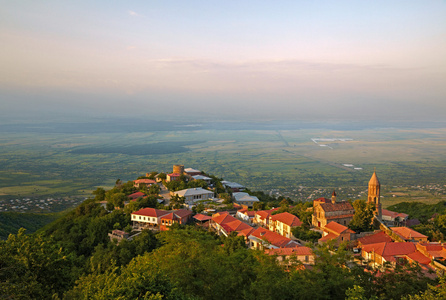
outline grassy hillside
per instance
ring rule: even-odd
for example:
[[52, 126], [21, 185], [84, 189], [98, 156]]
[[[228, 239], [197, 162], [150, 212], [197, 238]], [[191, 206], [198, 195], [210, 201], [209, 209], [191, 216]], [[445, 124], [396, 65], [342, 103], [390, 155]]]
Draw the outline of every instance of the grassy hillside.
[[10, 233], [16, 234], [21, 227], [26, 228], [28, 233], [32, 233], [62, 216], [64, 214], [63, 212], [57, 213], [42, 214], [30, 213], [1, 212], [0, 215], [0, 239], [6, 239]]

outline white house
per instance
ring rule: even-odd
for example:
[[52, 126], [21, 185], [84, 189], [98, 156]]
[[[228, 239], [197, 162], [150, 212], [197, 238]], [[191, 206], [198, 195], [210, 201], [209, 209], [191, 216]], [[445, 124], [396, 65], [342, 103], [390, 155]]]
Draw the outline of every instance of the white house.
[[131, 219], [133, 222], [133, 226], [134, 230], [139, 230], [149, 228], [158, 228], [161, 223], [161, 217], [170, 213], [169, 211], [160, 210], [152, 208], [145, 208], [134, 212], [131, 215]]
[[195, 180], [201, 180], [205, 181], [208, 185], [211, 184], [212, 178], [206, 176], [200, 175], [196, 175], [191, 177]]
[[236, 192], [238, 193], [233, 193], [233, 196], [235, 200], [235, 202], [241, 205], [245, 205], [248, 207], [252, 207], [254, 203], [261, 201], [255, 196], [251, 196], [247, 193], [243, 192]]
[[210, 199], [214, 197], [214, 192], [204, 189], [200, 187], [201, 188], [196, 188], [186, 189], [174, 192], [171, 192], [172, 195], [177, 195], [185, 198], [185, 203], [188, 205], [194, 204], [197, 201]]

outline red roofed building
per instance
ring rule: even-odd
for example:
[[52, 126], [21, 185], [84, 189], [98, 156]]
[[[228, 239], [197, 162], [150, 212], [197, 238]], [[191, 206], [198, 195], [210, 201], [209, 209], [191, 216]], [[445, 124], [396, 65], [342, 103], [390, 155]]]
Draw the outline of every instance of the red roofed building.
[[166, 182], [169, 182], [179, 180], [179, 179], [182, 174], [176, 173], [169, 173], [171, 174], [167, 174], [166, 177]]
[[253, 220], [255, 217], [256, 212], [254, 211], [250, 211], [246, 208], [244, 208], [239, 210], [238, 210], [236, 214], [236, 217], [250, 223], [251, 225], [253, 222]]
[[255, 216], [253, 219], [253, 222], [258, 225], [268, 228], [269, 222], [269, 218], [272, 212], [277, 210], [280, 208], [274, 208], [276, 209], [266, 210], [256, 211]]
[[198, 221], [200, 222], [204, 222], [208, 221], [212, 219], [212, 217], [206, 215], [200, 214], [196, 214], [193, 218]]
[[395, 263], [399, 259], [404, 258], [404, 256], [415, 252], [416, 248], [414, 244], [409, 242], [397, 242], [399, 243], [391, 242], [382, 242], [380, 243], [364, 245], [362, 248], [362, 257], [370, 262], [376, 266], [382, 266], [386, 262], [390, 262]]
[[321, 228], [325, 227], [329, 222], [336, 222], [345, 226], [347, 226], [353, 218], [355, 210], [349, 202], [345, 201], [337, 202], [336, 199], [336, 194], [333, 190], [332, 200], [328, 202], [326, 198], [320, 198], [313, 201], [313, 209], [312, 224], [314, 227]]
[[393, 241], [391, 237], [387, 235], [384, 231], [379, 231], [375, 233], [358, 239], [358, 247], [362, 247], [363, 245], [374, 244], [384, 242], [391, 242]]
[[299, 246], [300, 244], [275, 232], [270, 231], [264, 228], [259, 227], [252, 232], [249, 237], [250, 244], [250, 248], [255, 249], [261, 250], [265, 248], [269, 249], [280, 248], [286, 248]]
[[159, 229], [161, 222], [161, 217], [170, 213], [169, 211], [155, 209], [153, 208], [146, 208], [133, 212], [131, 215], [131, 219], [133, 222], [133, 230], [154, 229]]
[[182, 224], [186, 224], [190, 219], [192, 215], [192, 211], [184, 209], [178, 209], [180, 210], [175, 210], [170, 213], [165, 215], [160, 218], [161, 222], [160, 227], [161, 231], [168, 230], [168, 226], [169, 227], [176, 223]]
[[149, 179], [138, 179], [133, 181], [134, 183], [134, 187], [139, 188], [143, 186], [150, 187], [151, 185], [157, 183], [153, 180]]
[[294, 227], [303, 225], [299, 218], [287, 212], [283, 212], [275, 215], [270, 215], [269, 218], [269, 230], [276, 232], [283, 236], [290, 238], [292, 237], [292, 234], [291, 229]]
[[425, 243], [424, 242], [416, 244], [416, 249], [432, 260], [446, 260], [446, 245], [441, 243]]
[[146, 196], [143, 192], [136, 192], [127, 196], [131, 201], [135, 200], [139, 198], [142, 198]]
[[351, 241], [354, 237], [355, 232], [344, 226], [335, 222], [329, 222], [323, 229], [323, 234], [322, 238], [318, 240], [318, 243], [321, 244], [329, 241], [335, 239], [337, 245], [345, 241]]
[[428, 241], [428, 237], [410, 228], [406, 227], [391, 227], [390, 229], [397, 235], [406, 241], [413, 241], [426, 242]]
[[224, 234], [222, 235], [228, 236], [231, 232], [236, 231], [234, 232], [239, 232], [252, 229], [252, 227], [245, 223], [233, 217], [227, 213], [217, 213], [212, 216], [211, 225], [211, 227], [215, 229], [218, 234]]
[[408, 219], [409, 215], [402, 213], [394, 212], [389, 210], [383, 209], [382, 210], [382, 221], [383, 221], [391, 225], [395, 225], [406, 224], [406, 223]]
[[277, 255], [277, 259], [279, 263], [285, 264], [289, 265], [296, 261], [300, 261], [301, 263], [309, 265], [313, 265], [315, 260], [315, 255], [311, 248], [303, 246], [298, 246], [291, 248], [281, 248], [271, 249], [264, 251], [269, 255]]

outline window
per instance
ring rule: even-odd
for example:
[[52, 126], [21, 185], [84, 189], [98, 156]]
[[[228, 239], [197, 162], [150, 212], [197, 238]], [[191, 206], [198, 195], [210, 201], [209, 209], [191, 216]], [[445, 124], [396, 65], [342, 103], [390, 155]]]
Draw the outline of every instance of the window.
[[309, 261], [309, 257], [307, 256], [305, 256], [305, 262], [308, 262]]

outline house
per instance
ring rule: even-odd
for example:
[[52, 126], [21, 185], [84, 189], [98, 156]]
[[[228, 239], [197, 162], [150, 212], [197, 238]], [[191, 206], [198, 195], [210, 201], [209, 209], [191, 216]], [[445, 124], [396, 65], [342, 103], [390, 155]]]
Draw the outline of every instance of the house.
[[331, 201], [325, 198], [320, 198], [313, 201], [313, 209], [312, 224], [314, 227], [321, 228], [325, 227], [329, 222], [335, 222], [347, 226], [353, 218], [355, 210], [349, 202], [345, 201], [340, 202], [336, 201], [336, 194], [337, 193], [333, 192]]
[[136, 192], [134, 193], [133, 193], [127, 196], [131, 202], [132, 201], [133, 201], [139, 198], [142, 198], [147, 196], [142, 192]]
[[283, 212], [275, 215], [271, 215], [270, 214], [268, 223], [269, 229], [270, 230], [276, 232], [283, 236], [290, 238], [292, 237], [292, 234], [291, 229], [294, 227], [303, 225], [302, 224], [302, 223], [298, 217], [291, 214], [287, 212]]
[[411, 241], [426, 242], [428, 241], [428, 237], [410, 228], [406, 227], [391, 227], [392, 232], [394, 233], [401, 238], [406, 241]]
[[427, 268], [430, 263], [430, 259], [418, 251], [414, 243], [408, 242], [382, 242], [380, 243], [370, 244], [362, 246], [362, 257], [375, 267], [379, 267], [384, 265], [384, 263], [388, 262], [394, 265], [397, 263], [406, 261], [418, 263], [418, 264]]
[[211, 220], [212, 218], [213, 217], [201, 214], [197, 214], [192, 218], [194, 219], [201, 224], [205, 223], [206, 222]]
[[294, 261], [299, 261], [304, 264], [309, 265], [314, 265], [315, 259], [315, 255], [311, 248], [303, 246], [298, 246], [291, 248], [278, 248], [266, 250], [265, 253], [269, 255], [276, 255], [277, 259], [280, 264], [290, 264]]
[[261, 201], [255, 196], [251, 196], [247, 193], [243, 192], [237, 192], [232, 194], [234, 199], [237, 204], [244, 205], [248, 207], [252, 207], [254, 203]]
[[409, 215], [407, 214], [395, 212], [386, 209], [382, 209], [382, 221], [390, 225], [398, 225], [402, 224], [406, 225]]
[[292, 248], [300, 245], [299, 243], [281, 235], [277, 233], [266, 229], [261, 227], [259, 227], [252, 232], [248, 237], [249, 241], [249, 247], [252, 249], [262, 250], [266, 248], [267, 249], [284, 248]]
[[238, 192], [242, 191], [246, 189], [246, 187], [238, 183], [227, 181], [223, 181], [220, 183], [222, 183], [224, 187], [229, 189], [233, 192]]
[[136, 211], [131, 214], [131, 219], [133, 222], [133, 230], [154, 229], [160, 229], [161, 217], [170, 213], [169, 211], [162, 210], [151, 208], [144, 208]]
[[143, 186], [147, 187], [147, 188], [151, 186], [151, 185], [157, 183], [153, 180], [149, 179], [138, 179], [133, 181], [134, 185], [134, 187], [139, 188], [143, 187]]
[[166, 182], [176, 181], [180, 179], [180, 176], [183, 174], [177, 173], [171, 173], [166, 175]]
[[126, 240], [129, 238], [129, 234], [127, 232], [120, 230], [113, 230], [112, 233], [108, 233], [109, 238], [110, 236], [110, 241], [116, 240], [118, 245], [122, 240]]
[[272, 212], [277, 210], [280, 208], [274, 208], [276, 209], [266, 210], [256, 211], [253, 219], [253, 223], [263, 227], [268, 228], [269, 220], [269, 218]]
[[418, 242], [416, 245], [417, 250], [427, 257], [432, 260], [436, 260], [445, 261], [446, 259], [446, 245], [441, 243]]
[[205, 181], [208, 185], [210, 185], [212, 181], [212, 178], [206, 176], [200, 175], [195, 175], [191, 177], [195, 180], [201, 180]]
[[236, 214], [236, 217], [249, 223], [252, 224], [256, 213], [255, 211], [250, 211], [246, 208], [245, 208], [238, 210]]
[[184, 189], [179, 191], [173, 192], [171, 192], [171, 195], [177, 195], [185, 198], [185, 203], [189, 205], [193, 205], [197, 201], [210, 199], [214, 197], [214, 192], [198, 187], [200, 188], [196, 188]]
[[191, 168], [187, 168], [183, 170], [186, 175], [192, 176], [192, 177], [197, 175], [201, 175], [202, 173], [201, 171]]
[[392, 242], [393, 240], [392, 238], [383, 231], [378, 231], [378, 232], [362, 237], [357, 240], [358, 246], [360, 248], [365, 245], [372, 244], [380, 243], [385, 242]]
[[355, 232], [344, 226], [338, 223], [332, 221], [326, 225], [323, 229], [323, 236], [318, 241], [319, 244], [325, 243], [331, 240], [336, 240], [336, 245], [338, 245], [343, 242], [348, 241], [346, 242], [353, 240], [355, 236]]
[[219, 235], [222, 234], [228, 237], [230, 233], [236, 231], [234, 232], [240, 233], [241, 231], [252, 230], [253, 228], [247, 224], [237, 219], [226, 212], [227, 213], [219, 213], [212, 215], [211, 226]]
[[185, 224], [191, 219], [192, 215], [192, 211], [183, 209], [178, 209], [180, 210], [175, 210], [165, 215], [161, 216], [160, 221], [161, 219], [160, 227], [161, 231], [163, 231], [168, 230], [168, 226], [169, 227], [176, 223], [181, 224]]

